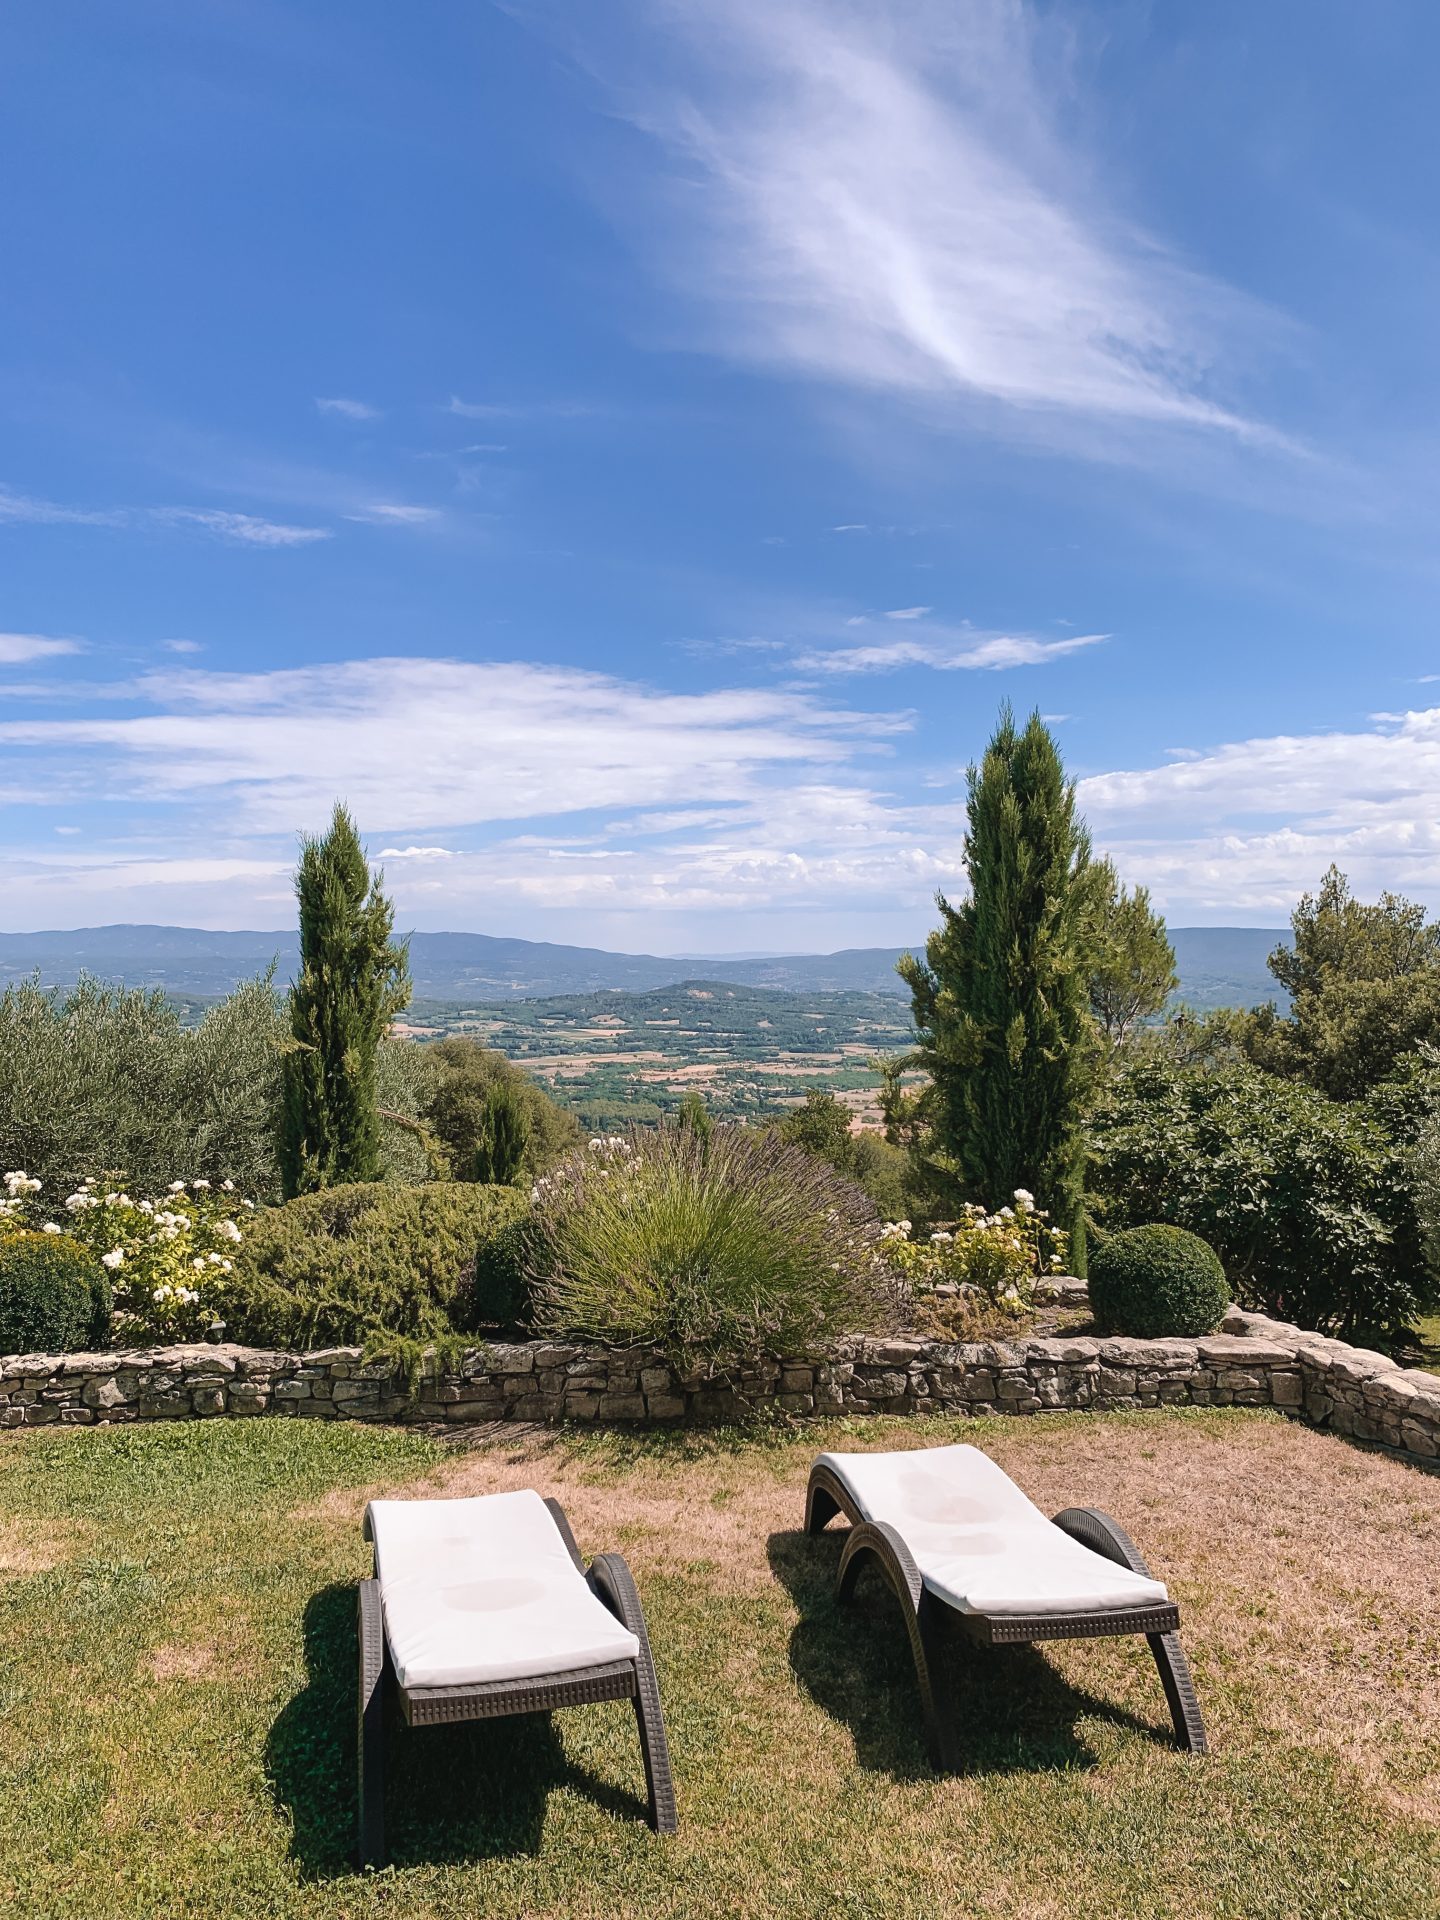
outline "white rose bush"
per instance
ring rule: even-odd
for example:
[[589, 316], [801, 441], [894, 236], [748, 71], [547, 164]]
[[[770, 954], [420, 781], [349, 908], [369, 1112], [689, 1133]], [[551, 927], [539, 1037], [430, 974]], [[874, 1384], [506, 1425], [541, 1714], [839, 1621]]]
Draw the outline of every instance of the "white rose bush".
[[980, 1296], [1000, 1312], [1020, 1316], [1031, 1308], [1036, 1280], [1044, 1275], [1063, 1272], [1068, 1254], [1068, 1236], [1050, 1223], [1049, 1213], [1036, 1207], [1033, 1195], [1023, 1188], [1016, 1190], [1011, 1203], [993, 1212], [969, 1202], [952, 1226], [916, 1240], [910, 1220], [889, 1223], [880, 1229], [880, 1251], [918, 1297], [946, 1284]]
[[244, 1237], [240, 1219], [253, 1203], [238, 1197], [230, 1180], [217, 1187], [205, 1179], [173, 1182], [161, 1197], [134, 1198], [121, 1187], [90, 1177], [56, 1207], [45, 1204], [41, 1182], [18, 1170], [4, 1174], [0, 1206], [0, 1234], [22, 1232], [63, 1233], [98, 1255], [110, 1278], [119, 1328], [126, 1340], [154, 1338], [175, 1341], [199, 1338], [225, 1316], [225, 1298], [235, 1252]]

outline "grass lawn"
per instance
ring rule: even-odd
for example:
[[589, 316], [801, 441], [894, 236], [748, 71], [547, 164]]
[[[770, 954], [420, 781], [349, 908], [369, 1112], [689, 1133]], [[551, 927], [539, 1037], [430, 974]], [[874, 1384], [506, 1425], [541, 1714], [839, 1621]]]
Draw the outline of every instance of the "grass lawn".
[[1418, 1327], [1420, 1342], [1420, 1354], [1415, 1364], [1436, 1372], [1440, 1372], [1440, 1314], [1419, 1320]]
[[[1030, 1920], [1147, 1920], [1151, 1916], [1414, 1920], [1440, 1915], [1440, 1477], [1262, 1414], [1172, 1412], [959, 1423], [845, 1423], [762, 1439], [517, 1433], [458, 1448], [403, 1431], [265, 1420], [8, 1435], [0, 1449], [0, 1895], [33, 1916], [549, 1916], [991, 1917]], [[585, 1551], [617, 1546], [631, 1558], [649, 1613], [671, 1732], [683, 1831], [662, 1843], [643, 1826], [638, 1748], [628, 1705], [393, 1736], [389, 1869], [365, 1878], [353, 1872], [354, 1583], [368, 1570], [358, 1522], [370, 1492], [474, 1493], [523, 1485], [563, 1498]], [[1177, 1595], [1215, 1753], [1194, 1761], [1171, 1748], [1162, 1694], [1142, 1641], [1091, 1642], [958, 1655], [951, 1681], [969, 1766], [943, 1781], [926, 1767], [899, 1611], [878, 1586], [844, 1612], [830, 1600], [839, 1542], [798, 1533], [807, 1463], [818, 1446], [931, 1444], [960, 1437], [984, 1444], [1045, 1508], [1097, 1503], [1130, 1528]]]

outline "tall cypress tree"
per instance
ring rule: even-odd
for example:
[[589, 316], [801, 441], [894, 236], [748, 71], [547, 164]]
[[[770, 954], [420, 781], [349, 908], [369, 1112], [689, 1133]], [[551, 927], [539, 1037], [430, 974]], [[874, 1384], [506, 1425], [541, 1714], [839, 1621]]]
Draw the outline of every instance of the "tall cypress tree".
[[295, 882], [299, 905], [301, 970], [290, 994], [291, 1041], [284, 1055], [279, 1149], [283, 1185], [286, 1197], [330, 1186], [380, 1178], [381, 1140], [376, 1081], [378, 1045], [393, 1018], [409, 1002], [410, 986], [406, 948], [393, 942], [394, 908], [380, 890], [382, 874], [371, 875], [353, 818], [338, 802], [326, 835], [304, 840]]
[[530, 1132], [529, 1120], [523, 1103], [513, 1084], [508, 1079], [498, 1079], [491, 1085], [486, 1095], [475, 1152], [475, 1179], [481, 1183], [509, 1185], [517, 1181], [522, 1170]]
[[1020, 733], [1008, 705], [980, 766], [969, 768], [966, 855], [972, 896], [957, 908], [938, 895], [942, 924], [927, 941], [925, 962], [906, 954], [899, 967], [911, 991], [918, 1040], [917, 1061], [930, 1075], [925, 1101], [932, 1161], [955, 1178], [961, 1196], [995, 1207], [1008, 1203], [1016, 1188], [1029, 1189], [1060, 1225], [1078, 1226], [1083, 1177], [1083, 1108], [1095, 1063], [1088, 1004], [1096, 868], [1054, 740], [1036, 713]]

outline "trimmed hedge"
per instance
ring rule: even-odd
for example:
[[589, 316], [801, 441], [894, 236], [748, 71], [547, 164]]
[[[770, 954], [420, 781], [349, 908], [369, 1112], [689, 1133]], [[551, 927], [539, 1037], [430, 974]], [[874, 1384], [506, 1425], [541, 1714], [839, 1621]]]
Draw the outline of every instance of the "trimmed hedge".
[[68, 1235], [24, 1232], [0, 1239], [0, 1353], [63, 1352], [101, 1348], [108, 1345], [112, 1310], [112, 1293], [106, 1271], [95, 1254]]
[[1089, 1295], [1094, 1318], [1103, 1330], [1137, 1338], [1197, 1337], [1215, 1330], [1230, 1303], [1229, 1288], [1218, 1256], [1204, 1240], [1181, 1228], [1156, 1223], [1110, 1233], [1092, 1251], [1089, 1264]]
[[528, 1210], [528, 1196], [513, 1188], [446, 1182], [411, 1188], [364, 1182], [309, 1194], [251, 1216], [226, 1297], [227, 1337], [247, 1343], [290, 1348], [356, 1344], [377, 1345], [448, 1340], [473, 1315], [469, 1300], [477, 1248]]

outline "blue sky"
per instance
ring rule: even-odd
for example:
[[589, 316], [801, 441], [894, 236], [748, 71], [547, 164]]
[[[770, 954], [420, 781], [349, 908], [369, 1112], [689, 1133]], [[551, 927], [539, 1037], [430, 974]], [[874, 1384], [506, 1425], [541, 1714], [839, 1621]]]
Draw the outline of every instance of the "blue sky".
[[1178, 923], [1276, 923], [1333, 858], [1370, 894], [1387, 885], [1440, 905], [1440, 648], [1436, 644], [1440, 245], [1432, 102], [1440, 13], [1424, 0], [1020, 4], [1020, 0], [606, 0], [606, 5], [137, 0], [123, 9], [23, 0], [0, 15], [0, 808], [7, 928], [141, 921], [284, 926], [297, 834], [350, 800], [404, 922], [670, 952], [913, 942], [961, 875], [964, 773], [1004, 700], [1051, 715], [1097, 839]]

